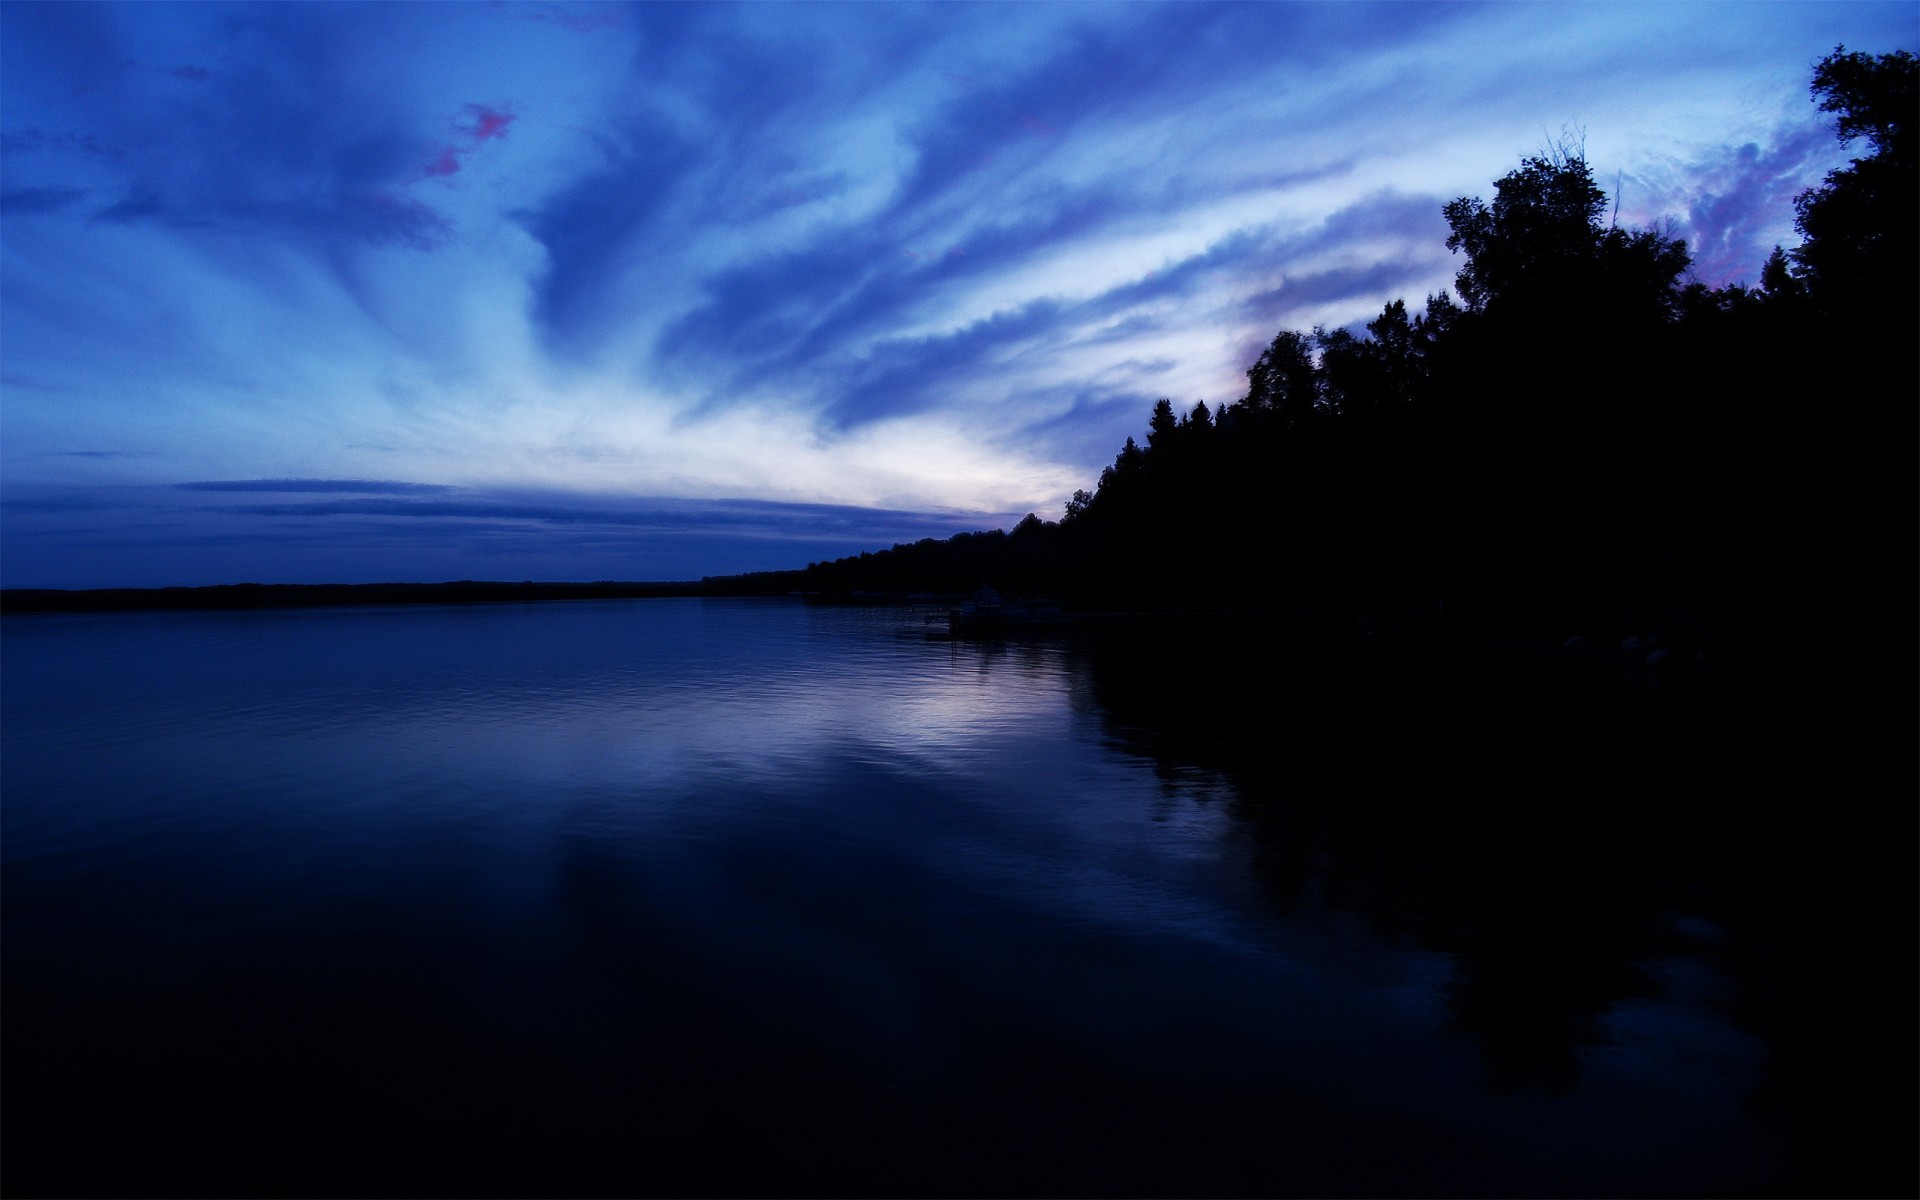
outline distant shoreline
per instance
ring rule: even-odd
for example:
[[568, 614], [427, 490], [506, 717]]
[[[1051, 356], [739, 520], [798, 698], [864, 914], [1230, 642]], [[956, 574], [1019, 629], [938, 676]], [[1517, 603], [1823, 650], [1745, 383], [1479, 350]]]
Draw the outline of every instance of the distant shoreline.
[[88, 589], [84, 590], [14, 588], [0, 589], [0, 614], [279, 609], [287, 608], [530, 602], [540, 601], [682, 597], [734, 593], [701, 581], [645, 582], [598, 581], [587, 583], [463, 581], [437, 583], [311, 584], [242, 584], [189, 587]]

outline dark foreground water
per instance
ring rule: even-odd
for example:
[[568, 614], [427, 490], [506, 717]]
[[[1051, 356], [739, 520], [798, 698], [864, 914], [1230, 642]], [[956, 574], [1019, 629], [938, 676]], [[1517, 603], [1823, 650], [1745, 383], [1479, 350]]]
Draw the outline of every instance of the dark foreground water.
[[5, 1183], [8, 1194], [680, 1194], [1637, 1195], [1913, 1191], [1913, 712], [1848, 695], [1648, 696], [1618, 682], [1444, 656], [1412, 663], [1234, 636], [1161, 633], [999, 646], [928, 641], [905, 613], [767, 602], [637, 601], [453, 608], [7, 618], [4, 623]]

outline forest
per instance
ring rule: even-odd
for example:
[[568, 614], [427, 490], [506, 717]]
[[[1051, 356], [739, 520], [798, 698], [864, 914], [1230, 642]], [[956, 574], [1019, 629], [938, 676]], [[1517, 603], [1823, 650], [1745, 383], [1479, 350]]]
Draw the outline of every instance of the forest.
[[1078, 608], [1126, 611], [1636, 609], [1739, 610], [1754, 619], [1910, 642], [1915, 595], [1916, 271], [1916, 57], [1904, 51], [1874, 56], [1838, 48], [1815, 67], [1810, 95], [1857, 158], [1796, 199], [1798, 247], [1773, 250], [1754, 284], [1713, 288], [1689, 279], [1689, 247], [1657, 230], [1620, 227], [1578, 144], [1552, 146], [1494, 183], [1493, 200], [1460, 197], [1443, 208], [1459, 267], [1454, 290], [1427, 296], [1419, 312], [1396, 298], [1363, 328], [1280, 330], [1248, 370], [1245, 395], [1216, 407], [1155, 404], [1142, 443], [1130, 437], [1093, 487], [1076, 493], [1057, 522], [1031, 515], [1011, 529], [932, 539], [785, 572], [707, 581], [709, 586], [834, 594], [966, 591], [987, 584], [1011, 596], [1045, 596]]

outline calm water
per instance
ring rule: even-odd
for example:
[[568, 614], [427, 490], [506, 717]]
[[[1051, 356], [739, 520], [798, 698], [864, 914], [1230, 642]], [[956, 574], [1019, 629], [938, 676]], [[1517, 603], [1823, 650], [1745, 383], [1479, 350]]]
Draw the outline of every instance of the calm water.
[[[1755, 879], [1758, 846], [1689, 822], [1662, 852], [1631, 824], [1686, 794], [1750, 786], [1722, 752], [1637, 762], [1604, 737], [1659, 738], [1672, 721], [1517, 755], [1538, 697], [1435, 725], [1446, 696], [1246, 662], [1218, 646], [983, 645], [928, 641], [910, 614], [768, 602], [642, 601], [483, 607], [9, 618], [3, 624], [7, 1098], [10, 1190], [25, 1192], [1681, 1194], [1792, 1186], [1837, 1134], [1808, 1115], [1809, 984], [1782, 962], [1799, 944]], [[1519, 795], [1554, 818], [1515, 830]]]

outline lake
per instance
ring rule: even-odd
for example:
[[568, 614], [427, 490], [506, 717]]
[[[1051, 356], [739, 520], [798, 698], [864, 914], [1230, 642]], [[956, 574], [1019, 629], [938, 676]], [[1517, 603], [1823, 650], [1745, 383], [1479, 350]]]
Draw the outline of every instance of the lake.
[[11, 1194], [579, 1194], [1662, 1195], [1864, 1190], [1913, 1171], [1912, 710], [1840, 697], [1651, 695], [1534, 665], [1390, 660], [1189, 629], [1001, 643], [932, 640], [915, 612], [768, 601], [646, 600], [484, 606], [10, 617], [3, 622], [6, 1178]]

